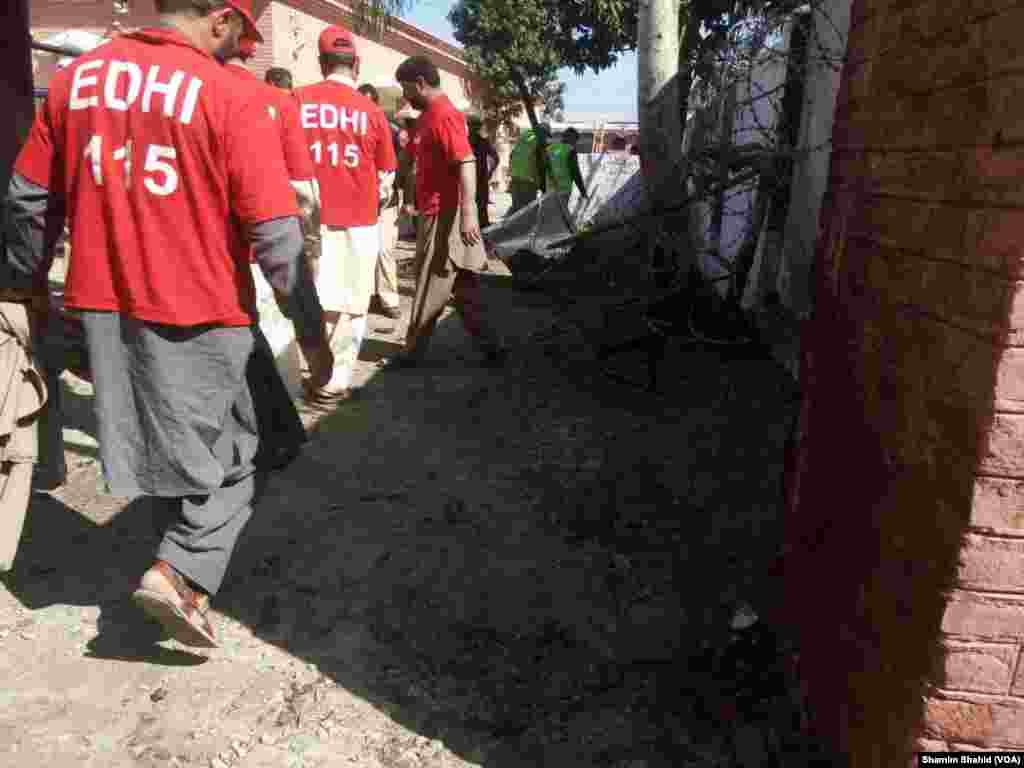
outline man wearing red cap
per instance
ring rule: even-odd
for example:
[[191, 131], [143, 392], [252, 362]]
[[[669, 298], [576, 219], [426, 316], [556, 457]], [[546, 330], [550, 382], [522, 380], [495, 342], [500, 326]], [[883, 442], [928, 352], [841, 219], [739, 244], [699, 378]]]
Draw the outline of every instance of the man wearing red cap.
[[[253, 37], [242, 37], [235, 55], [225, 58], [228, 71], [237, 76], [241, 85], [251, 90], [254, 98], [264, 104], [280, 135], [284, 162], [303, 217], [304, 231], [319, 226], [319, 193], [311, 158], [299, 120], [297, 104], [287, 93], [263, 82], [247, 68], [246, 62], [255, 55], [257, 43]], [[254, 326], [256, 339], [254, 353], [246, 370], [254, 400], [260, 437], [260, 448], [255, 465], [269, 469], [281, 469], [296, 459], [307, 438], [301, 419], [276, 366], [271, 348], [258, 326]], [[269, 286], [254, 273], [260, 293], [260, 286], [269, 293]]]
[[66, 216], [70, 223], [72, 251], [66, 283], [65, 304], [82, 314], [93, 377], [101, 456], [107, 485], [115, 496], [152, 496], [171, 516], [155, 557], [132, 597], [179, 642], [212, 648], [217, 643], [207, 614], [209, 597], [218, 593], [236, 542], [251, 514], [255, 488], [254, 459], [258, 445], [256, 418], [245, 372], [254, 347], [254, 291], [248, 258], [253, 254], [291, 317], [315, 381], [326, 381], [333, 363], [324, 333], [323, 314], [302, 255], [302, 238], [294, 192], [289, 186], [277, 132], [265, 108], [217, 62], [233, 55], [243, 34], [258, 37], [248, 5], [240, 0], [156, 0], [161, 25], [119, 37], [79, 58], [51, 81], [48, 97], [17, 160], [5, 203], [4, 230], [6, 257], [0, 276], [4, 289], [32, 296], [34, 281], [47, 270], [46, 255]]
[[326, 407], [351, 397], [351, 378], [365, 333], [379, 249], [378, 211], [392, 186], [396, 162], [390, 129], [382, 109], [356, 90], [359, 60], [352, 33], [340, 27], [330, 26], [319, 37], [320, 64], [325, 80], [296, 90], [302, 125], [313, 157], [321, 194], [320, 251], [316, 285], [326, 314], [335, 365], [330, 382], [319, 390], [307, 388], [307, 399]]

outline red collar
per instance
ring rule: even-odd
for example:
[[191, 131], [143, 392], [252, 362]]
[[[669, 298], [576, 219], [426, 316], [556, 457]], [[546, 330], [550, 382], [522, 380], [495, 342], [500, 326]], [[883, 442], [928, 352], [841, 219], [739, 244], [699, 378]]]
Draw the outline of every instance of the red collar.
[[133, 39], [152, 44], [168, 44], [181, 46], [191, 49], [208, 58], [212, 59], [213, 57], [193, 44], [179, 30], [166, 26], [155, 26], [141, 29], [121, 37]]
[[454, 109], [454, 107], [446, 94], [442, 94], [428, 104], [424, 114], [433, 112], [437, 110], [442, 109], [446, 106], [450, 107]]

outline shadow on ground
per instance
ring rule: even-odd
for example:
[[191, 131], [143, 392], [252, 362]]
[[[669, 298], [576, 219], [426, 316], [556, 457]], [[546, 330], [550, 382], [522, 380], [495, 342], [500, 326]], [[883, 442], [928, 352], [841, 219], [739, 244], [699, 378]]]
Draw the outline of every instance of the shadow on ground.
[[[413, 733], [440, 741], [465, 760], [495, 768], [518, 766], [603, 766], [772, 765], [773, 754], [792, 751], [793, 713], [783, 685], [742, 715], [716, 661], [732, 639], [728, 624], [741, 601], [766, 610], [779, 597], [769, 571], [780, 546], [782, 448], [795, 410], [795, 390], [784, 372], [767, 359], [726, 360], [715, 350], [692, 346], [671, 349], [663, 371], [667, 396], [653, 397], [602, 377], [588, 340], [540, 294], [515, 292], [506, 277], [485, 278], [485, 298], [509, 339], [514, 357], [505, 370], [482, 369], [453, 316], [444, 322], [430, 353], [435, 364], [422, 369], [374, 374], [358, 398], [324, 420], [300, 461], [270, 479], [215, 605], [220, 612], [318, 670], [317, 689], [342, 688], [364, 698]], [[123, 600], [146, 565], [157, 539], [146, 502], [89, 513], [101, 527], [55, 498], [36, 496], [16, 569], [2, 581], [26, 608], [99, 605], [101, 633], [84, 655], [168, 665], [199, 664], [203, 657], [152, 645], [158, 639]], [[386, 766], [434, 765], [393, 739], [376, 746], [376, 761]], [[362, 358], [371, 362], [394, 354], [399, 339], [368, 342]], [[750, 728], [759, 734], [750, 759]], [[735, 735], [748, 730], [747, 748]]]

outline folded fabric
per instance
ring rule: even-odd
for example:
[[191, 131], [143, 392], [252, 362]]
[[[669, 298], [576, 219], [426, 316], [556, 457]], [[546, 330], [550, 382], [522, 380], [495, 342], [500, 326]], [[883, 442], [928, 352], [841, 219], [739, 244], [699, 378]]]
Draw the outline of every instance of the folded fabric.
[[43, 373], [36, 367], [33, 356], [32, 331], [27, 308], [21, 303], [0, 302], [0, 572], [11, 569], [19, 545], [30, 495], [33, 464], [38, 460], [38, 418], [47, 401], [47, 391]]

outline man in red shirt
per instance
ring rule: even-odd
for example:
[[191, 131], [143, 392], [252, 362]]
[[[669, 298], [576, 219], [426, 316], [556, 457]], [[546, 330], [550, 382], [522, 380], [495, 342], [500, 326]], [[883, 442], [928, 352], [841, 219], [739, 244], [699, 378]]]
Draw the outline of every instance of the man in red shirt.
[[[253, 396], [260, 436], [260, 449], [254, 464], [269, 469], [282, 469], [296, 459], [308, 437], [303, 424], [275, 362], [273, 352], [265, 336], [255, 325], [255, 348], [247, 369], [247, 376]], [[283, 157], [291, 185], [295, 191], [307, 232], [312, 222], [318, 224], [319, 193], [311, 158], [299, 120], [297, 104], [288, 93], [263, 82], [248, 69], [246, 62], [255, 55], [257, 40], [244, 36], [235, 55], [224, 60], [228, 71], [236, 75], [243, 86], [252, 90], [253, 98], [263, 102], [280, 135]], [[262, 302], [261, 292], [265, 291], [269, 300], [270, 286], [254, 271], [257, 289], [257, 299]]]
[[[381, 205], [378, 224], [380, 240], [380, 250], [375, 275], [375, 288], [371, 303], [378, 313], [393, 320], [398, 320], [401, 316], [397, 267], [394, 251], [397, 240], [397, 224], [400, 193], [396, 174], [387, 198]], [[379, 106], [379, 93], [373, 85], [367, 83], [359, 86], [358, 91]], [[400, 151], [397, 127], [389, 122], [397, 164]]]
[[51, 81], [48, 97], [18, 158], [5, 202], [6, 288], [31, 295], [33, 282], [47, 267], [45, 255], [66, 216], [70, 224], [72, 251], [66, 283], [65, 304], [82, 314], [93, 375], [101, 457], [107, 485], [115, 496], [154, 496], [171, 516], [155, 558], [132, 598], [183, 644], [211, 647], [217, 645], [207, 614], [209, 597], [218, 592], [234, 546], [251, 513], [255, 486], [253, 461], [258, 445], [255, 413], [244, 373], [254, 345], [254, 299], [249, 257], [253, 254], [288, 310], [316, 381], [325, 381], [333, 364], [324, 333], [322, 311], [301, 253], [301, 234], [294, 193], [288, 184], [277, 131], [266, 110], [218, 61], [233, 54], [243, 33], [258, 37], [248, 0], [208, 0], [201, 10], [193, 0], [156, 0], [161, 25], [119, 37], [76, 60]]
[[359, 60], [353, 37], [349, 31], [336, 26], [326, 28], [319, 38], [320, 64], [325, 81], [296, 89], [302, 126], [314, 161], [321, 197], [320, 253], [316, 286], [326, 315], [335, 363], [331, 379], [324, 388], [307, 390], [307, 400], [327, 407], [351, 396], [351, 377], [365, 333], [379, 247], [378, 216], [380, 204], [391, 190], [396, 163], [390, 129], [382, 109], [356, 90]]
[[419, 143], [415, 154], [416, 201], [419, 217], [417, 240], [417, 284], [403, 356], [394, 361], [397, 366], [415, 365], [422, 361], [437, 321], [452, 295], [466, 330], [480, 343], [488, 365], [502, 365], [508, 355], [485, 314], [480, 299], [478, 272], [486, 268], [487, 260], [480, 235], [476, 201], [476, 166], [465, 119], [441, 90], [438, 69], [428, 58], [417, 56], [405, 60], [397, 69], [396, 78], [403, 89], [404, 96], [414, 109], [422, 111], [417, 123], [416, 135]]

